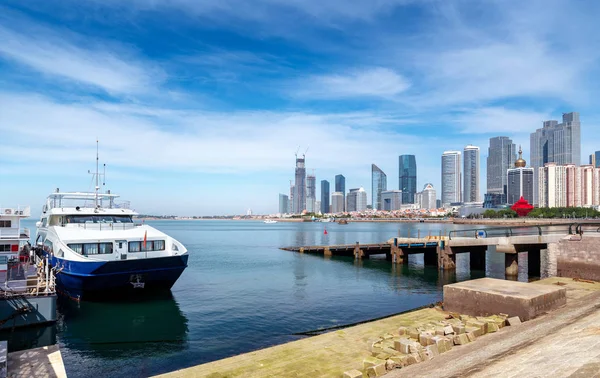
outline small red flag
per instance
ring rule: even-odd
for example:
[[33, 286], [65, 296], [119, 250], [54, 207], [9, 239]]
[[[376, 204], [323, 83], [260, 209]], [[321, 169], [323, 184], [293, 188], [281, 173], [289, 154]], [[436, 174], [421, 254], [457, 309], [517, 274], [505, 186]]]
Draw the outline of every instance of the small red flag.
[[328, 233], [325, 227], [324, 232], [324, 234], [327, 235]]
[[147, 231], [145, 231], [143, 242], [143, 246], [145, 250], [147, 243]]

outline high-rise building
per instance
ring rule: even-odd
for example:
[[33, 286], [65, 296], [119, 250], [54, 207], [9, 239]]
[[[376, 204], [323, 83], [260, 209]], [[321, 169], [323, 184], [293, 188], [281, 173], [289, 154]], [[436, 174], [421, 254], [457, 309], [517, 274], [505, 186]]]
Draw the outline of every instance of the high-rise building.
[[534, 168], [526, 168], [526, 162], [522, 157], [522, 151], [519, 147], [519, 157], [515, 162], [513, 168], [507, 170], [507, 204], [514, 204], [522, 197], [531, 204], [533, 201], [533, 193], [534, 189], [533, 185], [534, 181]]
[[417, 191], [417, 171], [415, 155], [401, 155], [399, 158], [399, 189], [403, 192], [403, 204], [410, 204], [415, 203], [414, 196]]
[[294, 209], [293, 213], [299, 214], [303, 212], [306, 208], [306, 176], [305, 159], [304, 155], [300, 158], [296, 157], [295, 180], [295, 185], [294, 183], [295, 190], [293, 198]]
[[490, 143], [488, 151], [487, 164], [487, 193], [500, 194], [506, 195], [507, 191], [507, 172], [513, 165], [517, 158], [515, 145], [510, 138], [503, 136], [490, 138]]
[[479, 202], [480, 200], [480, 147], [469, 145], [464, 148], [463, 162], [464, 161], [463, 177], [464, 181], [463, 188], [463, 196], [462, 200], [464, 203]]
[[331, 204], [331, 213], [335, 214], [338, 213], [344, 212], [344, 197], [343, 193], [337, 191], [332, 193]]
[[316, 177], [313, 175], [307, 175], [306, 180], [307, 185], [306, 192], [306, 210], [309, 212], [318, 212], [319, 208], [318, 210], [315, 206], [316, 198]]
[[600, 205], [600, 168], [596, 168], [591, 165], [577, 166], [573, 164], [561, 165], [554, 163], [547, 163], [545, 166], [539, 169], [539, 180], [540, 186], [539, 191], [540, 207], [595, 207]]
[[283, 194], [279, 194], [279, 213], [284, 214], [284, 213], [288, 213], [289, 209], [289, 198], [287, 195]]
[[329, 213], [330, 209], [330, 183], [326, 180], [322, 180], [321, 183], [321, 212], [324, 214]]
[[321, 201], [320, 200], [316, 200], [315, 203], [315, 213], [322, 213], [321, 209], [322, 209], [321, 205]]
[[387, 190], [387, 177], [385, 173], [378, 167], [374, 164], [372, 164], [372, 208], [375, 210], [382, 210], [383, 207], [381, 201], [381, 193]]
[[348, 212], [357, 211], [363, 211], [367, 209], [367, 194], [363, 187], [360, 188], [350, 189], [346, 199], [346, 208]]
[[346, 210], [345, 205], [346, 201], [345, 186], [345, 178], [343, 175], [339, 174], [335, 176], [335, 192], [339, 192], [342, 193], [343, 197], [343, 209], [340, 211], [344, 211]]
[[600, 167], [600, 151], [597, 151], [590, 155], [589, 160], [589, 164], [596, 168]]
[[555, 163], [547, 163], [538, 170], [539, 189], [538, 198], [540, 207], [567, 207], [567, 165], [558, 165]]
[[388, 191], [383, 191], [381, 194], [382, 210], [389, 211], [400, 210], [402, 203], [402, 190], [390, 190]]
[[544, 121], [542, 128], [536, 130], [530, 137], [530, 164], [535, 169], [534, 180], [534, 204], [537, 205], [540, 200], [538, 196], [541, 192], [537, 179], [540, 177], [539, 170], [547, 163], [555, 163], [559, 165], [573, 164], [579, 167], [581, 158], [581, 141], [579, 113], [575, 112], [563, 113], [562, 120], [560, 124], [555, 120]]
[[433, 209], [437, 207], [436, 200], [436, 191], [431, 183], [427, 183], [424, 187], [422, 192], [420, 192], [420, 201], [419, 205], [421, 209]]
[[456, 203], [461, 202], [461, 184], [462, 180], [461, 171], [461, 151], [445, 151], [442, 156], [441, 184], [442, 188], [441, 202], [444, 207], [452, 203]]
[[288, 202], [288, 209], [289, 207], [288, 213], [293, 214], [295, 210], [294, 202], [295, 192], [295, 187], [292, 183], [290, 186], [290, 194]]

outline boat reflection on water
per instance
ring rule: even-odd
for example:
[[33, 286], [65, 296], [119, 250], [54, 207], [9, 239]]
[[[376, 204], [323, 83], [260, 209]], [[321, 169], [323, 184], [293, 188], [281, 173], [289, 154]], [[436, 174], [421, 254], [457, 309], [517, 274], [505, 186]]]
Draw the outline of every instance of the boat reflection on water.
[[6, 340], [8, 343], [8, 351], [11, 352], [47, 346], [56, 344], [57, 340], [56, 324], [50, 324], [48, 325], [42, 325], [27, 327], [22, 327], [11, 329], [2, 330], [0, 333], [0, 340]]
[[77, 303], [60, 297], [59, 304], [59, 311], [62, 315], [57, 325], [59, 332], [61, 344], [70, 350], [85, 354], [92, 353], [95, 357], [115, 359], [122, 357], [130, 358], [143, 356], [145, 358], [162, 355], [179, 351], [185, 348], [188, 330], [187, 319], [181, 311], [177, 302], [170, 292], [166, 292], [145, 297], [140, 297], [133, 300], [122, 300], [111, 302], [83, 302]]

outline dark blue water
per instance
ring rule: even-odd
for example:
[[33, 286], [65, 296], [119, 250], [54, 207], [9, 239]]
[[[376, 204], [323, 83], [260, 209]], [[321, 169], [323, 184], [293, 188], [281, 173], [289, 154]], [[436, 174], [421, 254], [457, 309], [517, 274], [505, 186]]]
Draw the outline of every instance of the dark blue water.
[[11, 350], [50, 344], [55, 340], [59, 343], [69, 377], [109, 376], [114, 377], [134, 377], [158, 374], [199, 364], [299, 338], [295, 333], [362, 321], [392, 314], [440, 301], [444, 284], [484, 276], [504, 277], [504, 263], [502, 254], [487, 253], [487, 272], [469, 272], [468, 254], [458, 255], [456, 272], [445, 273], [423, 265], [422, 256], [412, 255], [409, 264], [396, 266], [382, 259], [355, 261], [350, 258], [332, 258], [282, 251], [279, 247], [295, 245], [340, 244], [383, 242], [401, 233], [416, 236], [418, 231], [437, 235], [442, 228], [446, 231], [460, 227], [442, 224], [352, 223], [346, 225], [315, 223], [287, 223], [267, 224], [251, 221], [154, 221], [148, 223], [180, 240], [190, 250], [189, 266], [173, 288], [171, 294], [122, 302], [100, 303], [60, 301], [60, 319], [55, 326], [5, 333], [2, 338], [9, 339]]

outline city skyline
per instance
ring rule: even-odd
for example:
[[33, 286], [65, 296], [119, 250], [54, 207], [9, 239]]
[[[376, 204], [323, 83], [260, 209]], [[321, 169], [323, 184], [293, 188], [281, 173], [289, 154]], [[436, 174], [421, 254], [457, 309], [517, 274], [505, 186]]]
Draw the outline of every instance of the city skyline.
[[[142, 213], [187, 215], [242, 214], [250, 207], [256, 213], [275, 213], [277, 193], [289, 194], [290, 162], [298, 145], [309, 146], [307, 167], [316, 169], [317, 179], [331, 180], [341, 172], [347, 176], [346, 188], [370, 187], [370, 164], [374, 162], [390, 177], [389, 187], [395, 190], [398, 155], [415, 155], [418, 166], [417, 189], [429, 182], [441, 190], [440, 157], [445, 150], [461, 150], [467, 143], [481, 147], [483, 160], [490, 136], [507, 135], [529, 155], [529, 134], [562, 113], [575, 110], [581, 114], [581, 162], [600, 149], [600, 111], [594, 105], [599, 42], [593, 38], [599, 28], [593, 16], [600, 10], [600, 4], [563, 1], [482, 3], [473, 1], [371, 2], [310, 1], [285, 3], [258, 0], [252, 6], [231, 0], [200, 2], [158, 0], [150, 2], [83, 2], [68, 0], [29, 3], [7, 0], [0, 7], [0, 62], [4, 76], [1, 90], [0, 195], [1, 202], [30, 205], [39, 212], [47, 194], [55, 190], [84, 191], [93, 189], [87, 172], [95, 165], [95, 142], [100, 141], [100, 163], [107, 163], [107, 187]], [[485, 188], [486, 165], [481, 163], [480, 188]], [[567, 13], [570, 21], [556, 27]]]

